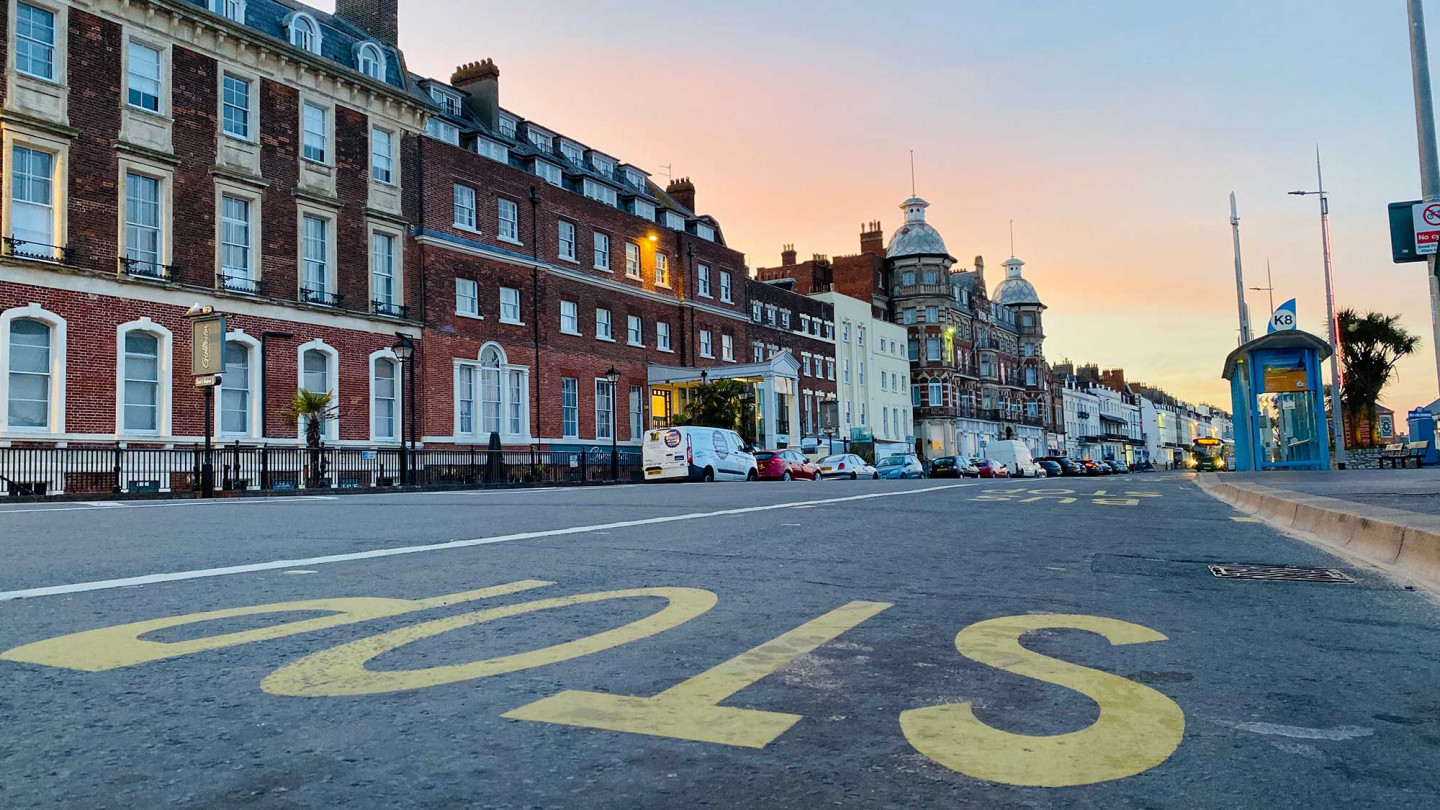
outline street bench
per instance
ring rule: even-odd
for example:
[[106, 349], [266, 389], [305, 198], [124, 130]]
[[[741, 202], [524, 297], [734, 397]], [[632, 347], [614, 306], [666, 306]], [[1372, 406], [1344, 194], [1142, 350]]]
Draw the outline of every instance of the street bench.
[[1429, 448], [1429, 441], [1418, 441], [1407, 443], [1394, 443], [1385, 446], [1378, 458], [1379, 465], [1383, 469], [1388, 460], [1392, 468], [1403, 467], [1410, 461], [1414, 460], [1417, 469], [1422, 467]]

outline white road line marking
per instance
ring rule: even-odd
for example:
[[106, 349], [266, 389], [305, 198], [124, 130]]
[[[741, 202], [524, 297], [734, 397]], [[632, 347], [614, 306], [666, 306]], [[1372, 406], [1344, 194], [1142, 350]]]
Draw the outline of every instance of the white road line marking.
[[[198, 499], [151, 502], [125, 502], [124, 507], [129, 509], [148, 508], [165, 508], [187, 506], [204, 506], [235, 505], [261, 503], [278, 503], [328, 501], [334, 500], [339, 496], [289, 496], [291, 497]], [[86, 505], [74, 506], [51, 506], [39, 504], [32, 508], [0, 509], [0, 514], [39, 514], [55, 512], [80, 511], [113, 508], [122, 504], [114, 502], [79, 502]]]
[[559, 536], [583, 534], [599, 531], [669, 523], [794, 508], [798, 505], [822, 505], [919, 494], [972, 486], [977, 484], [954, 484], [902, 491], [875, 493], [835, 498], [747, 507], [538, 531], [414, 546], [408, 546], [298, 559], [283, 560], [205, 569], [165, 573], [0, 592], [0, 601], [131, 587], [166, 582], [215, 577], [280, 569], [296, 569], [332, 563], [371, 559]]

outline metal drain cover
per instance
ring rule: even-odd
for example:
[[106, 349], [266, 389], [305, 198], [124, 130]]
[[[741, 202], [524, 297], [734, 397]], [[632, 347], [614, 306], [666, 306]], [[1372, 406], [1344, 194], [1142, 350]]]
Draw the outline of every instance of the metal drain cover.
[[1335, 583], [1354, 583], [1353, 578], [1336, 569], [1322, 568], [1255, 565], [1212, 565], [1207, 566], [1216, 578], [1298, 582]]

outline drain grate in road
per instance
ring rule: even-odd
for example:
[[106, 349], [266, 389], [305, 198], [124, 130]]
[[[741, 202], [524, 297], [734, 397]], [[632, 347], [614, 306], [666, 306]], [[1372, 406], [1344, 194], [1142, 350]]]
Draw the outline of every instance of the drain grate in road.
[[1208, 566], [1213, 575], [1218, 578], [1272, 581], [1329, 583], [1354, 583], [1354, 579], [1336, 569], [1322, 568], [1257, 565], [1218, 565], [1212, 564]]

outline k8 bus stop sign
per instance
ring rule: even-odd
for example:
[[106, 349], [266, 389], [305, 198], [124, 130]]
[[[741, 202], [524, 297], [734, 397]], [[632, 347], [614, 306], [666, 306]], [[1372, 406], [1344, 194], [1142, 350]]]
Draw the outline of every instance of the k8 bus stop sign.
[[1436, 254], [1440, 244], [1440, 202], [1430, 201], [1413, 204], [1412, 212], [1415, 235], [1415, 254], [1420, 255], [1429, 255]]

